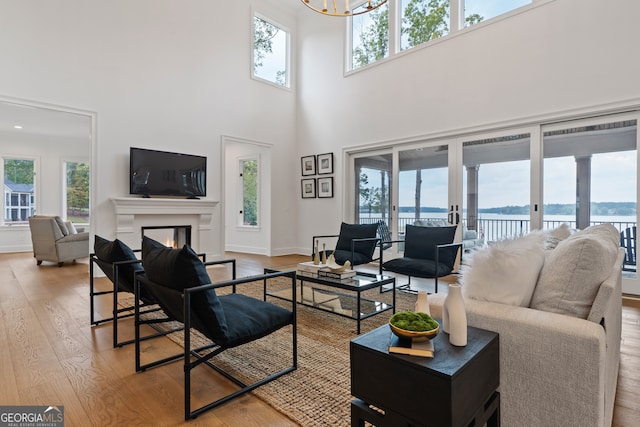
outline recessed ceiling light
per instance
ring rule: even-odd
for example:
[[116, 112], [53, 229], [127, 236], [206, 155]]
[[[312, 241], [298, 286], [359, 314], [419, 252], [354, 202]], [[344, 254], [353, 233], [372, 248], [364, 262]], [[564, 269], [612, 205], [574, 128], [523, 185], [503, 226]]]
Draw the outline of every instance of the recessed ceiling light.
[[14, 125], [14, 128], [17, 129], [21, 129], [24, 128], [20, 125]]

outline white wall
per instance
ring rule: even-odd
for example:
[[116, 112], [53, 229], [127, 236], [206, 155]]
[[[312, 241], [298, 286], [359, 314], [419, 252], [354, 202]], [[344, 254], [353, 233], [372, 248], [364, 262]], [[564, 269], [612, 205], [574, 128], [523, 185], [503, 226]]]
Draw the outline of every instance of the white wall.
[[[296, 159], [294, 131], [296, 118], [295, 93], [256, 82], [250, 78], [252, 4], [260, 12], [271, 0], [240, 0], [223, 3], [207, 0], [114, 0], [110, 1], [58, 0], [52, 2], [0, 0], [0, 95], [66, 106], [95, 112], [97, 116], [97, 137], [94, 156], [97, 160], [92, 221], [92, 232], [110, 238], [114, 238], [114, 214], [110, 198], [128, 196], [128, 152], [130, 145], [209, 156], [208, 199], [219, 200], [221, 196], [221, 174], [220, 141], [223, 134], [273, 143], [274, 186], [285, 190], [272, 198], [280, 208], [274, 220], [272, 245], [274, 249], [294, 246], [295, 238], [284, 230], [296, 223], [295, 200], [291, 195], [296, 187], [287, 170], [289, 164]], [[295, 31], [295, 16], [276, 8], [262, 11]], [[222, 234], [220, 203], [212, 219]], [[222, 237], [215, 245], [213, 256], [222, 255]]]
[[637, 18], [640, 14], [640, 1], [628, 0], [606, 3], [596, 0], [556, 0], [503, 20], [483, 25], [359, 72], [344, 76], [344, 22], [311, 13], [301, 14], [298, 26], [300, 34], [300, 79], [298, 128], [299, 152], [300, 156], [335, 151], [337, 167], [335, 195], [333, 199], [298, 200], [300, 221], [298, 236], [300, 250], [308, 251], [311, 235], [337, 232], [343, 211], [343, 147], [430, 136], [514, 121], [525, 121], [536, 117], [583, 109], [605, 109], [612, 104], [625, 104], [637, 108], [640, 104], [640, 58], [635, 53], [640, 34]]

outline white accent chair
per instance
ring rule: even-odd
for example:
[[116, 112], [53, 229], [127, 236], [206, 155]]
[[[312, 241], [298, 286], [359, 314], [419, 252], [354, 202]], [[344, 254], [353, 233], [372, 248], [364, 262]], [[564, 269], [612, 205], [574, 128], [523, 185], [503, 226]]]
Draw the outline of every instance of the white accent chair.
[[44, 260], [57, 263], [60, 268], [64, 262], [89, 257], [89, 232], [70, 233], [68, 228], [60, 217], [54, 216], [42, 216], [38, 215], [29, 218], [29, 223], [34, 254], [37, 261], [37, 265], [41, 265]]

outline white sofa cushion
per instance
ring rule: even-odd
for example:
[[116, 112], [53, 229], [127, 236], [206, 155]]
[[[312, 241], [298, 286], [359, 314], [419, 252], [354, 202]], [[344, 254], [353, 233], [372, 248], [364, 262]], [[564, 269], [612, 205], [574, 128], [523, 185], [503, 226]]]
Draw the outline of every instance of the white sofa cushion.
[[610, 223], [589, 227], [576, 233], [559, 243], [555, 249], [547, 252], [547, 256], [531, 301], [531, 308], [551, 312], [563, 314], [586, 319], [600, 286], [610, 273], [617, 255], [619, 233]]
[[463, 297], [477, 300], [494, 302], [525, 307], [529, 306], [539, 274], [544, 262], [544, 233], [534, 233], [521, 238], [499, 241], [481, 250], [475, 252], [467, 265], [461, 267], [461, 280]]
[[567, 238], [571, 235], [571, 231], [569, 228], [568, 224], [564, 223], [554, 229], [545, 231], [545, 249], [550, 250], [556, 248], [559, 243]]

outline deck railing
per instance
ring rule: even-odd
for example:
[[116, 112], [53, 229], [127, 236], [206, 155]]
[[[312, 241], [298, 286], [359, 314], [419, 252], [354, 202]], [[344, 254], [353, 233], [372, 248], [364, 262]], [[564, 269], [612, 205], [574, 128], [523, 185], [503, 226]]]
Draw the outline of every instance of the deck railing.
[[[479, 219], [477, 231], [479, 238], [484, 238], [485, 242], [493, 241], [520, 236], [527, 234], [531, 231], [530, 224], [530, 220], [520, 219]], [[591, 221], [590, 225], [595, 225], [609, 222], [621, 232], [626, 229], [631, 227], [636, 226], [636, 222], [624, 221]], [[570, 228], [576, 228], [576, 221], [558, 220], [543, 220], [543, 229], [553, 229], [564, 223], [568, 224]], [[403, 234], [407, 224], [413, 224], [416, 218], [400, 218], [398, 222], [399, 228], [399, 234]], [[365, 217], [360, 219], [360, 223], [375, 223], [381, 220], [381, 218], [367, 218]], [[435, 218], [421, 217], [420, 220], [425, 221], [442, 220], [442, 218]], [[466, 227], [466, 219], [462, 222]], [[388, 224], [388, 219], [383, 220]]]

